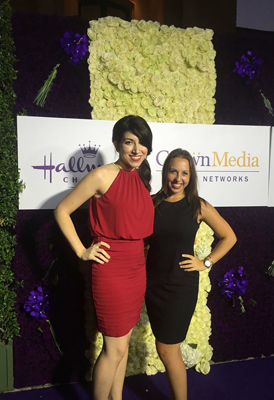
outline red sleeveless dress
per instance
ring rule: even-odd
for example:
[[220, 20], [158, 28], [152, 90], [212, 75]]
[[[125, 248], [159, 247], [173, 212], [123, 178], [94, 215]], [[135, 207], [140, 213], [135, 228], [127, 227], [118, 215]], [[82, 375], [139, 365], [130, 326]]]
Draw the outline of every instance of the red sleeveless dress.
[[108, 263], [101, 264], [92, 262], [92, 291], [97, 317], [98, 331], [107, 336], [119, 337], [126, 335], [134, 325], [138, 322], [146, 288], [146, 275], [144, 249], [144, 238], [150, 236], [153, 231], [154, 207], [149, 193], [136, 170], [128, 172], [121, 169], [108, 190], [103, 196], [97, 199], [93, 197], [90, 202], [90, 211], [91, 233], [94, 238], [94, 242], [104, 241], [110, 245], [110, 249], [104, 248], [111, 257]]

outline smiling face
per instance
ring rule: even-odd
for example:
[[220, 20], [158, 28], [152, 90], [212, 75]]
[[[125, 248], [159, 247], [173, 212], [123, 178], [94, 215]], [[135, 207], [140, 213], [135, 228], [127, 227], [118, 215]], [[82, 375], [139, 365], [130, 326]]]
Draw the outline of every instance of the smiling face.
[[167, 174], [167, 185], [168, 191], [169, 196], [175, 200], [183, 198], [185, 195], [184, 191], [189, 183], [190, 179], [190, 168], [189, 161], [184, 158], [176, 157], [171, 160]]
[[[116, 148], [119, 153], [119, 159], [117, 163], [124, 169], [129, 171], [134, 169], [140, 166], [145, 159], [148, 153], [148, 149], [140, 143], [139, 138], [131, 132], [128, 131], [124, 133], [123, 138], [120, 144]], [[117, 143], [113, 143], [117, 145]]]

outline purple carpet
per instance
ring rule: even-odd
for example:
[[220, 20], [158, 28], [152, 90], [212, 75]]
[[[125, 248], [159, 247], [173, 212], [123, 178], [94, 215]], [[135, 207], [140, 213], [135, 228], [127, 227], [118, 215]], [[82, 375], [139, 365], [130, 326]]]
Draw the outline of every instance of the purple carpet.
[[[188, 370], [188, 400], [274, 400], [274, 356], [269, 358], [257, 359], [211, 365], [211, 372], [207, 375], [203, 375], [193, 370]], [[4, 393], [0, 395], [0, 400], [36, 400], [40, 399], [45, 400], [91, 400], [91, 384], [74, 383], [76, 384], [71, 384], [40, 389], [24, 390], [16, 392]], [[168, 400], [168, 385], [165, 373], [159, 373], [153, 376], [141, 375], [133, 376], [126, 378], [123, 397], [123, 400]]]

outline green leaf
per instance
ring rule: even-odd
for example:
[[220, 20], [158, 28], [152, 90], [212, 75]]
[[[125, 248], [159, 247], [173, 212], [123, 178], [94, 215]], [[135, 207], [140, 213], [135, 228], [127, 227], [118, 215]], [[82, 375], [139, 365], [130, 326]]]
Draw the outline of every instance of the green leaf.
[[191, 348], [196, 349], [197, 348], [197, 344], [192, 343], [188, 343], [188, 344]]
[[272, 116], [274, 116], [273, 111], [273, 110], [270, 100], [269, 102], [269, 98], [268, 100], [260, 90], [260, 92], [264, 102], [265, 107], [266, 107], [271, 115]]
[[53, 84], [53, 80], [54, 80], [57, 74], [57, 68], [61, 65], [59, 64], [55, 65], [55, 66], [45, 82], [44, 83], [44, 84], [39, 91], [34, 101], [35, 104], [41, 107], [43, 107], [46, 101], [48, 94], [50, 91]]

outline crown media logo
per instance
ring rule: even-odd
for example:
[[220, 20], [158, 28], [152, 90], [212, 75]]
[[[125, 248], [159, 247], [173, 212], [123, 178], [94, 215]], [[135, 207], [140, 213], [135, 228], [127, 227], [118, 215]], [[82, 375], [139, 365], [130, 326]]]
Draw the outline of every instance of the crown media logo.
[[[197, 153], [193, 152], [192, 157], [198, 174], [202, 172], [202, 182], [248, 182], [250, 173], [259, 173], [259, 158], [246, 151], [241, 151], [239, 156], [234, 155], [227, 151], [222, 152], [212, 151], [211, 155], [203, 155], [199, 152]], [[169, 152], [168, 150], [160, 150], [156, 156], [156, 163], [162, 167], [165, 159]]]
[[[79, 146], [81, 150], [82, 156], [78, 157], [74, 156], [70, 157], [67, 162], [63, 162], [56, 164], [53, 161], [53, 154], [51, 151], [47, 160], [47, 155], [44, 155], [44, 161], [42, 165], [32, 165], [31, 167], [36, 170], [40, 170], [44, 171], [44, 180], [48, 179], [51, 184], [53, 181], [53, 173], [58, 173], [62, 172], [67, 174], [69, 173], [76, 174], [80, 174], [87, 173], [95, 169], [101, 165], [99, 164], [91, 164], [86, 162], [86, 159], [92, 159], [96, 158], [100, 145], [98, 146], [95, 145], [91, 147], [89, 140], [89, 144], [86, 148], [84, 144]], [[71, 180], [74, 184], [78, 182], [78, 177], [72, 176]], [[67, 175], [63, 179], [64, 183], [68, 183], [69, 179]]]

